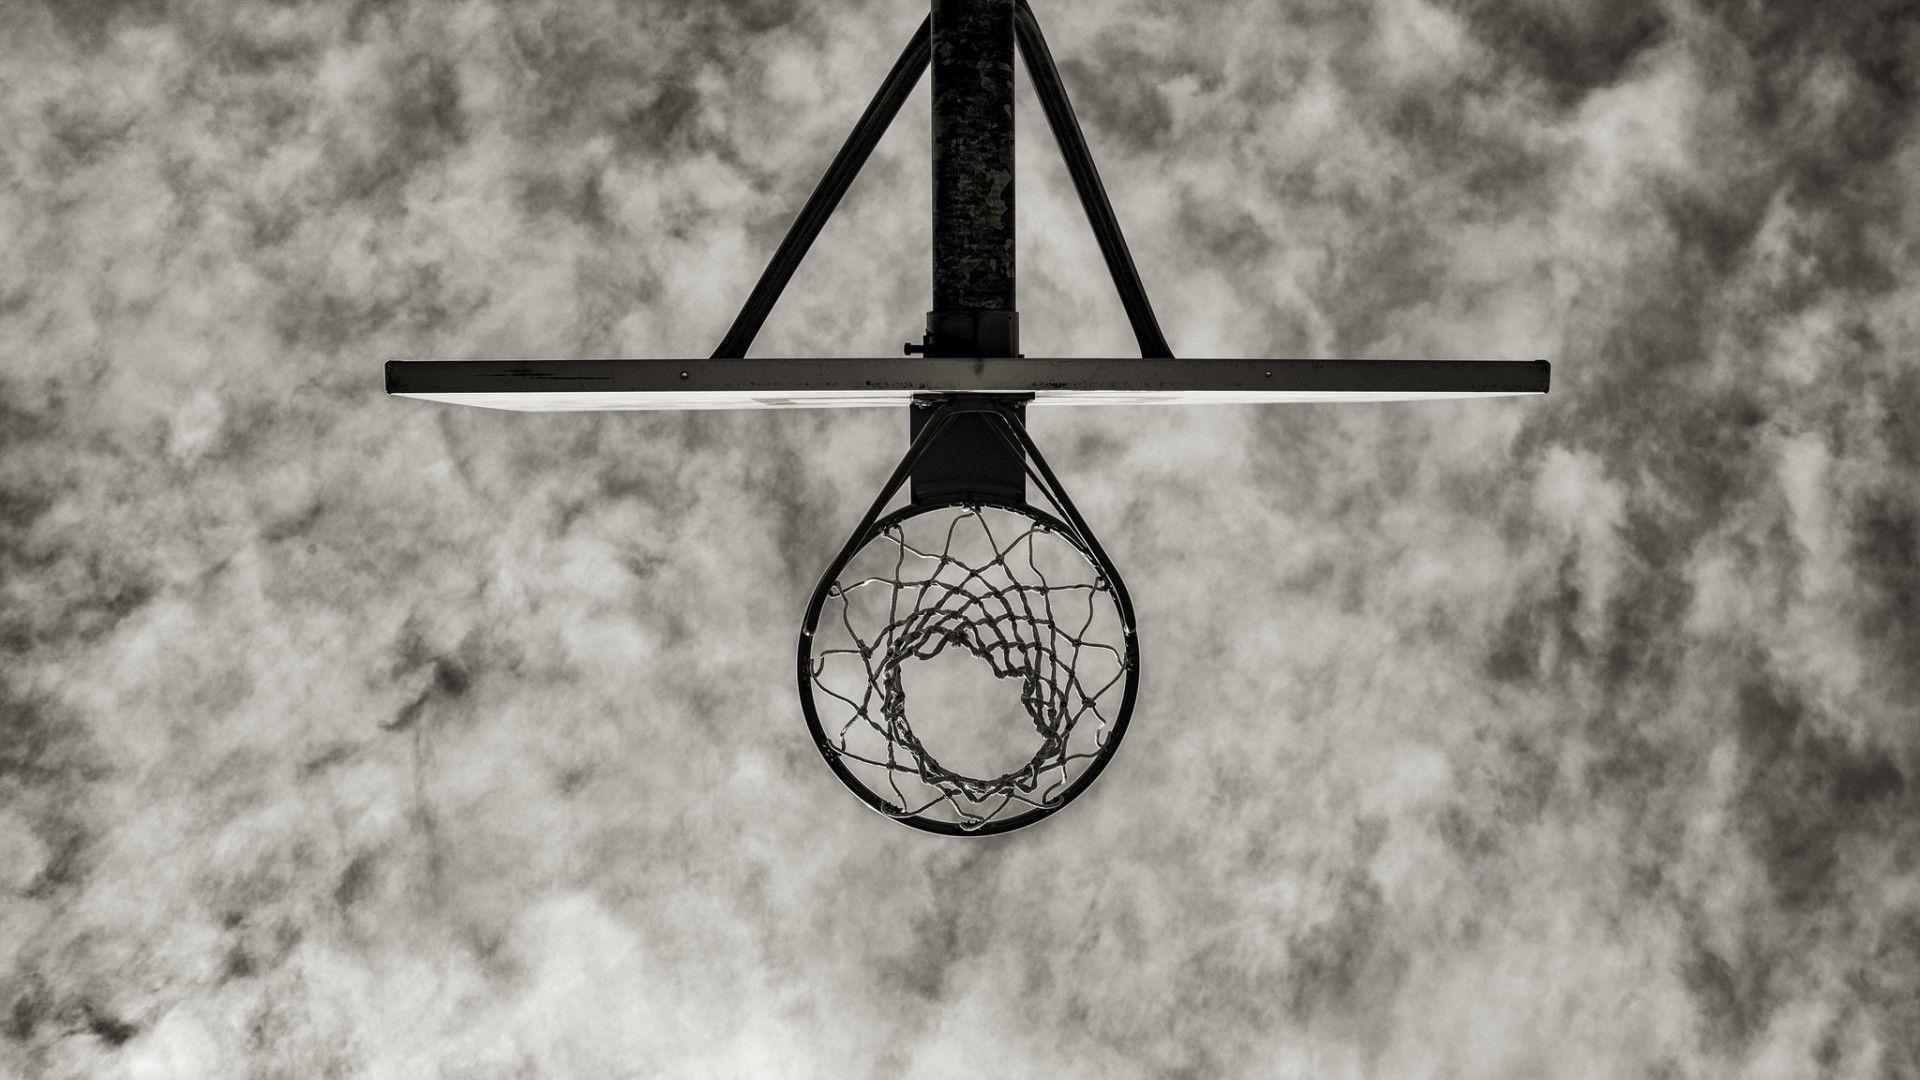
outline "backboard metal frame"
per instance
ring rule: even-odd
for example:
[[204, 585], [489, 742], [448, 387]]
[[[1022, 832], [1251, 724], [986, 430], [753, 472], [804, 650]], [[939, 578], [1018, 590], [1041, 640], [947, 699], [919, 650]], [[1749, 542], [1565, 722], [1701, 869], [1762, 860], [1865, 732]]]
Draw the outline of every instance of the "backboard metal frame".
[[1285, 402], [1418, 400], [1546, 393], [1551, 369], [1545, 360], [1014, 358], [929, 357], [911, 359], [877, 358], [458, 360], [389, 361], [385, 383], [389, 394], [493, 408], [533, 411], [684, 409], [758, 407], [845, 407], [907, 405], [918, 395], [964, 393], [1031, 395], [1033, 404], [1264, 404]]

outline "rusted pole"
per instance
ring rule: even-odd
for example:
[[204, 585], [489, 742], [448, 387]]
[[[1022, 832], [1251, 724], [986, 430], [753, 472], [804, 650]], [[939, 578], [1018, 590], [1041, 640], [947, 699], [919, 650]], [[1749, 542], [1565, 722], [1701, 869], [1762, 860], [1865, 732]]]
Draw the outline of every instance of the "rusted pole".
[[[1014, 0], [931, 0], [932, 52], [932, 306], [923, 343], [908, 348], [935, 357], [1005, 358], [1019, 356], [1018, 316], [1015, 308], [1014, 127]], [[1024, 502], [1026, 479], [1023, 455], [980, 412], [956, 416], [911, 471], [914, 502], [966, 499], [1018, 504]], [[911, 411], [910, 434], [917, 436], [935, 404], [924, 400]], [[1006, 405], [1016, 420], [1024, 416], [1024, 405], [1016, 401]]]
[[936, 356], [1015, 356], [1018, 352], [1015, 282], [1014, 0], [932, 0], [932, 218], [933, 306], [928, 318], [927, 353]]

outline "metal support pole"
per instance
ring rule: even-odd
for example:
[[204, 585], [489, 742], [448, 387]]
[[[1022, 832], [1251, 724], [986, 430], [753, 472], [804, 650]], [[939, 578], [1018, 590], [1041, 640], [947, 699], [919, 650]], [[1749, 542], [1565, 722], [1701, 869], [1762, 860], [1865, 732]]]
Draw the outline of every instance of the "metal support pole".
[[[920, 350], [933, 357], [1015, 357], [1019, 355], [1015, 284], [1014, 0], [932, 0], [932, 308]], [[963, 499], [1024, 503], [1027, 473], [1022, 455], [998, 436], [983, 414], [957, 415], [912, 470], [912, 496], [915, 502]], [[916, 437], [933, 404], [916, 403], [909, 426]], [[1016, 417], [1024, 406], [1008, 403]]]
[[934, 356], [1015, 356], [1018, 350], [1015, 290], [1014, 0], [932, 0], [932, 226], [933, 309], [928, 316], [927, 354]]

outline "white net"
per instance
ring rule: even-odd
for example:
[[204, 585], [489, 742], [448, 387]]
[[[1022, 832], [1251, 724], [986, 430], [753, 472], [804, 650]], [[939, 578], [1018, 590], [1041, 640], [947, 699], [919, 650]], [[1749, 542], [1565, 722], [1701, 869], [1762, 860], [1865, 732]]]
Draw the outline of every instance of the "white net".
[[[1129, 675], [1128, 633], [1114, 586], [1063, 525], [1027, 509], [965, 505], [940, 507], [887, 519], [829, 583], [802, 663], [827, 755], [894, 816], [970, 832], [1054, 808], [1072, 794], [1075, 783], [1109, 748]], [[928, 686], [946, 697], [958, 686], [973, 691], [956, 700], [922, 700]], [[950, 677], [957, 660], [977, 677], [959, 682]], [[1006, 767], [978, 768], [997, 759]]]

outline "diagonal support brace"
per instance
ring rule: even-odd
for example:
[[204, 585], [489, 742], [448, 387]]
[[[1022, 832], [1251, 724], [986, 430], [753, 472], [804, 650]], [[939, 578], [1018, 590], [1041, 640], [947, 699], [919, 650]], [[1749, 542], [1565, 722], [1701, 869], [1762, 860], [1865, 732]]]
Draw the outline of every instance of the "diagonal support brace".
[[[789, 230], [713, 356], [716, 360], [743, 357], [810, 247], [930, 63], [932, 48], [931, 17], [920, 25]], [[1015, 0], [1014, 25], [1016, 43], [1128, 317], [1143, 358], [1171, 358], [1173, 354], [1162, 333], [1057, 69], [1028, 0]]]
[[723, 340], [712, 355], [717, 359], [742, 359], [810, 247], [929, 65], [931, 54], [931, 17], [921, 24], [788, 231]]
[[1162, 333], [1112, 207], [1108, 199], [1062, 81], [1028, 0], [1015, 0], [1015, 39], [1050, 128], [1056, 139], [1074, 185], [1120, 297], [1144, 358], [1171, 358], [1173, 354]]

